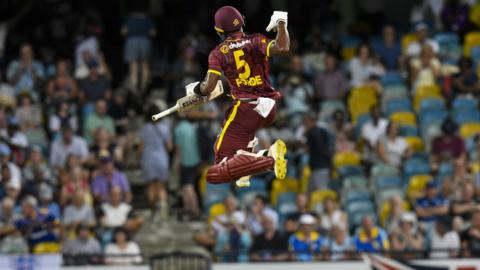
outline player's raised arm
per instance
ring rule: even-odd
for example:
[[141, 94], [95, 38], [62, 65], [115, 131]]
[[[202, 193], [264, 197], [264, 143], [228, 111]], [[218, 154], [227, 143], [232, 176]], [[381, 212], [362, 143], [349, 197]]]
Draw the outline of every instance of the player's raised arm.
[[290, 41], [289, 34], [287, 29], [288, 19], [288, 12], [274, 11], [269, 24], [265, 30], [269, 31], [273, 30], [277, 32], [276, 38], [269, 49], [269, 55], [285, 55], [289, 53], [290, 47]]

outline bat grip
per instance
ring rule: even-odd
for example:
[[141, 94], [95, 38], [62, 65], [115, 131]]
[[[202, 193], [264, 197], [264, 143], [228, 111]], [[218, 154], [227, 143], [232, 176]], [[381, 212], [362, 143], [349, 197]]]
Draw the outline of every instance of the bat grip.
[[156, 121], [163, 117], [164, 117], [172, 113], [177, 111], [178, 110], [178, 106], [174, 106], [174, 107], [168, 109], [152, 116], [152, 121]]

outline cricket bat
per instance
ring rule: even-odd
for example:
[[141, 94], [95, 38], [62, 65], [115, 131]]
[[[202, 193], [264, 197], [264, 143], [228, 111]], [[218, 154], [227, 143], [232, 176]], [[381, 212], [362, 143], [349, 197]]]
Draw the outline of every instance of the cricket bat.
[[180, 112], [188, 110], [194, 107], [205, 103], [218, 97], [223, 94], [224, 91], [222, 82], [219, 80], [213, 91], [211, 92], [209, 96], [192, 95], [183, 97], [177, 100], [176, 105], [170, 108], [152, 116], [152, 121], [156, 121], [175, 112]]

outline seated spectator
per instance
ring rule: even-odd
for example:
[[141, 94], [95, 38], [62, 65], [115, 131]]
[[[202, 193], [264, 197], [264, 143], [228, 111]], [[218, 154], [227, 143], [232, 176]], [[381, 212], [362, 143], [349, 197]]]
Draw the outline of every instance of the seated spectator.
[[377, 145], [377, 155], [384, 163], [398, 167], [400, 166], [403, 159], [411, 155], [412, 152], [407, 142], [404, 138], [399, 136], [399, 130], [398, 123], [390, 122], [387, 126], [386, 131], [386, 135], [380, 139]]
[[469, 182], [463, 183], [461, 196], [459, 200], [455, 200], [452, 202], [452, 206], [451, 210], [454, 217], [453, 222], [453, 228], [457, 231], [463, 230], [465, 225], [467, 225], [470, 223], [473, 213], [480, 211], [480, 204], [478, 200], [475, 195], [475, 189], [473, 183]]
[[32, 136], [34, 132], [41, 132], [44, 137], [42, 126], [42, 113], [41, 109], [39, 105], [35, 103], [32, 97], [28, 92], [24, 92], [18, 96], [17, 108], [15, 112], [15, 117], [18, 121], [20, 128], [20, 130], [24, 132], [28, 135]]
[[310, 209], [309, 199], [309, 195], [306, 193], [298, 193], [296, 197], [296, 210], [295, 212], [288, 215], [288, 219], [293, 219], [298, 221], [303, 214], [310, 214], [316, 217], [316, 213], [312, 212]]
[[466, 151], [464, 142], [462, 138], [456, 134], [458, 127], [456, 123], [452, 119], [448, 118], [443, 121], [441, 128], [442, 134], [434, 139], [432, 142], [431, 153], [431, 162], [432, 170], [434, 171], [438, 170], [439, 165], [444, 161], [453, 161], [457, 159], [466, 159]]
[[309, 214], [305, 214], [300, 217], [299, 221], [300, 225], [299, 230], [290, 236], [289, 241], [289, 249], [292, 254], [292, 259], [299, 261], [313, 261], [317, 258], [321, 258], [322, 256], [321, 252], [326, 250], [328, 245], [327, 239], [320, 235], [315, 229], [316, 220], [315, 217]]
[[114, 95], [113, 100], [109, 105], [109, 109], [108, 114], [113, 118], [115, 125], [115, 129], [117, 134], [124, 134], [127, 132], [129, 117], [129, 112], [127, 100], [128, 93], [125, 91], [121, 91], [117, 90]]
[[407, 259], [413, 259], [418, 258], [418, 251], [425, 248], [423, 235], [419, 232], [418, 227], [417, 220], [415, 214], [410, 212], [404, 212], [401, 216], [399, 227], [393, 230], [391, 234], [392, 250], [397, 251], [414, 251], [402, 254], [402, 258]]
[[311, 172], [308, 189], [311, 191], [319, 189], [327, 189], [330, 178], [330, 169], [332, 165], [332, 158], [334, 150], [334, 147], [330, 144], [333, 139], [328, 130], [325, 128], [317, 126], [315, 114], [306, 114], [304, 118], [305, 133], [304, 134], [307, 153], [316, 153], [310, 155], [309, 164]]
[[335, 226], [341, 229], [346, 230], [349, 228], [346, 214], [339, 209], [338, 205], [332, 197], [326, 197], [323, 203], [323, 212], [320, 216], [320, 222], [321, 230], [326, 233], [330, 233], [331, 229]]
[[79, 99], [82, 104], [87, 104], [89, 108], [84, 108], [83, 113], [88, 115], [92, 110], [91, 108], [92, 104], [102, 99], [109, 100], [112, 94], [111, 92], [110, 83], [109, 79], [105, 75], [101, 74], [102, 71], [97, 60], [92, 60], [87, 64], [88, 68], [88, 76], [78, 81], [79, 95]]
[[130, 240], [129, 241], [128, 232], [122, 229], [117, 229], [114, 234], [114, 242], [107, 245], [104, 251], [106, 256], [105, 263], [111, 265], [127, 265], [138, 264], [142, 263], [141, 251], [137, 243]]
[[375, 53], [380, 59], [383, 64], [387, 70], [397, 70], [399, 66], [399, 59], [401, 55], [401, 48], [400, 44], [396, 39], [396, 28], [392, 25], [387, 25], [383, 27], [382, 42], [378, 44], [374, 47]]
[[385, 69], [383, 65], [376, 59], [375, 59], [371, 49], [368, 44], [361, 44], [357, 47], [356, 56], [352, 59], [351, 59], [348, 65], [349, 72], [351, 77], [350, 84], [353, 87], [358, 87], [369, 83], [371, 79], [381, 76], [385, 73]]
[[[58, 233], [56, 229], [59, 223], [53, 215], [41, 213], [40, 211], [37, 211], [38, 203], [36, 199], [32, 196], [26, 196], [22, 201], [21, 207], [22, 209], [22, 217], [15, 221], [15, 226], [18, 231], [20, 231], [27, 240], [30, 250], [36, 253], [53, 252], [58, 252], [59, 246], [55, 245], [60, 241]], [[55, 244], [46, 250], [41, 244]]]
[[375, 152], [377, 145], [378, 141], [385, 136], [388, 124], [388, 120], [382, 117], [381, 116], [381, 111], [379, 105], [373, 105], [370, 110], [370, 115], [371, 119], [363, 125], [361, 131], [361, 135], [362, 139], [366, 142], [364, 146], [365, 146], [365, 155], [367, 159], [371, 162], [375, 162], [378, 158]]
[[438, 183], [434, 180], [432, 180], [427, 183], [425, 194], [425, 197], [420, 198], [416, 201], [415, 210], [419, 220], [424, 226], [430, 227], [434, 221], [441, 217], [448, 215], [449, 209], [449, 201], [442, 196], [438, 194]]
[[345, 97], [348, 92], [349, 88], [347, 79], [345, 75], [339, 66], [337, 57], [332, 54], [327, 54], [324, 59], [325, 67], [324, 71], [318, 74], [315, 79], [315, 97], [320, 100], [341, 100]]
[[1, 201], [0, 216], [0, 252], [3, 254], [25, 254], [29, 252], [28, 246], [25, 240], [20, 233], [17, 232], [15, 228], [15, 222], [18, 218], [18, 216], [15, 212], [15, 203], [13, 199], [6, 197]]
[[143, 218], [135, 216], [132, 210], [132, 206], [126, 202], [122, 201], [122, 189], [118, 186], [113, 186], [111, 190], [110, 202], [104, 202], [101, 206], [101, 216], [100, 223], [103, 228], [108, 229], [112, 229], [121, 227], [129, 231], [136, 231], [142, 226], [143, 222]]
[[9, 83], [15, 87], [16, 95], [23, 91], [27, 91], [32, 93], [38, 85], [45, 77], [44, 70], [42, 63], [34, 59], [34, 55], [33, 50], [31, 44], [25, 43], [20, 48], [19, 55], [19, 59], [13, 61], [8, 65], [7, 70], [6, 77]]
[[459, 60], [460, 73], [454, 75], [453, 81], [453, 85], [456, 95], [461, 96], [467, 96], [471, 95], [478, 96], [480, 93], [480, 85], [478, 77], [473, 67], [473, 63], [471, 58], [464, 57]]
[[64, 256], [67, 265], [74, 265], [97, 264], [100, 262], [100, 258], [102, 251], [100, 243], [96, 238], [92, 236], [92, 233], [89, 227], [85, 225], [80, 225], [76, 230], [76, 239], [66, 240], [62, 248], [62, 253], [67, 256]]
[[448, 175], [444, 177], [442, 185], [442, 195], [446, 198], [452, 200], [460, 200], [462, 195], [461, 193], [464, 185], [468, 183], [475, 183], [475, 177], [470, 172], [468, 164], [466, 159], [461, 158], [452, 161], [453, 165], [453, 175]]
[[53, 177], [52, 172], [47, 162], [43, 156], [42, 149], [38, 145], [34, 145], [30, 147], [30, 151], [22, 172], [23, 176], [25, 182], [44, 182], [54, 186], [57, 184], [57, 180]]
[[89, 115], [86, 119], [84, 125], [83, 131], [86, 139], [89, 145], [92, 145], [96, 130], [101, 127], [106, 129], [110, 134], [115, 135], [115, 125], [113, 120], [108, 114], [107, 116], [108, 109], [106, 101], [101, 99], [96, 102], [95, 107], [95, 112]]
[[439, 50], [439, 46], [437, 42], [435, 40], [428, 38], [428, 26], [427, 24], [422, 22], [423, 23], [419, 23], [415, 26], [416, 36], [417, 36], [417, 40], [413, 42], [411, 42], [407, 48], [407, 56], [412, 57], [419, 57], [423, 46], [425, 45], [429, 45], [432, 49], [434, 54], [438, 54]]
[[89, 205], [93, 205], [93, 197], [90, 191], [90, 187], [88, 177], [84, 171], [81, 166], [74, 166], [70, 171], [62, 170], [59, 176], [62, 187], [60, 193], [60, 204], [64, 205], [68, 204], [72, 202], [76, 192], [79, 190], [83, 192], [85, 197], [85, 202]]
[[353, 133], [354, 129], [352, 124], [348, 123], [345, 114], [346, 113], [342, 110], [339, 109], [333, 112], [332, 118], [332, 122], [330, 127], [335, 136], [335, 152], [348, 152], [355, 151], [355, 145], [353, 141]]
[[65, 226], [67, 233], [75, 231], [81, 225], [87, 225], [88, 227], [92, 227], [96, 225], [96, 221], [94, 213], [92, 206], [86, 204], [85, 199], [85, 194], [83, 190], [79, 189], [80, 190], [76, 190], [74, 198], [72, 203], [67, 205], [64, 209], [63, 214], [63, 225]]
[[440, 218], [435, 221], [435, 225], [430, 232], [429, 240], [429, 245], [430, 249], [429, 258], [433, 259], [437, 259], [456, 258], [458, 254], [458, 250], [460, 249], [460, 239], [458, 233], [455, 231], [450, 229], [450, 221], [447, 216], [443, 218]]
[[45, 215], [49, 215], [53, 216], [55, 220], [61, 220], [61, 211], [60, 207], [57, 202], [53, 201], [53, 189], [49, 186], [46, 184], [42, 184], [40, 187], [38, 196], [39, 200], [38, 211], [44, 214]]
[[78, 93], [78, 89], [76, 81], [71, 77], [69, 68], [69, 63], [65, 60], [61, 59], [56, 64], [56, 72], [55, 77], [51, 79], [48, 83], [47, 88], [47, 102], [53, 105], [55, 105], [62, 101], [71, 101], [77, 98]]
[[267, 215], [263, 215], [262, 220], [263, 232], [255, 237], [253, 241], [253, 244], [250, 250], [250, 261], [260, 261], [264, 262], [273, 261], [286, 261], [288, 258], [288, 239], [282, 234], [277, 230], [278, 222], [279, 221], [275, 221], [272, 217]]
[[403, 214], [406, 212], [404, 200], [399, 196], [397, 195], [390, 198], [389, 197], [388, 203], [390, 211], [388, 216], [384, 216], [383, 219], [384, 228], [390, 233], [395, 230], [398, 230]]
[[429, 45], [424, 45], [421, 50], [420, 57], [415, 57], [410, 60], [410, 81], [414, 88], [415, 89], [421, 86], [429, 86], [436, 85], [438, 80], [441, 75], [441, 64], [439, 60], [435, 56], [435, 54], [432, 49]]
[[361, 225], [353, 239], [353, 241], [356, 251], [361, 252], [367, 252], [384, 251], [390, 249], [390, 245], [387, 233], [382, 228], [375, 225], [372, 217], [367, 215], [368, 216], [363, 217]]
[[218, 234], [216, 238], [215, 245], [213, 249], [215, 253], [220, 255], [220, 261], [229, 262], [245, 262], [249, 260], [248, 252], [250, 248], [252, 240], [250, 234], [245, 225], [246, 223], [244, 218], [240, 215], [236, 215], [231, 218], [223, 222], [223, 230], [218, 232]]
[[127, 203], [130, 203], [132, 199], [132, 195], [129, 182], [128, 181], [125, 174], [121, 172], [116, 169], [112, 158], [109, 153], [105, 153], [100, 155], [100, 167], [98, 172], [96, 176], [92, 179], [92, 183], [91, 187], [94, 198], [96, 202], [107, 202], [112, 200], [110, 196], [113, 188], [118, 187], [121, 192], [121, 200]]
[[95, 139], [90, 149], [90, 155], [89, 162], [92, 166], [96, 166], [99, 164], [100, 154], [108, 152], [112, 154], [115, 164], [121, 165], [123, 158], [123, 152], [122, 148], [115, 143], [115, 137], [106, 129], [102, 127], [98, 127], [95, 132]]
[[282, 88], [285, 99], [285, 109], [288, 115], [289, 119], [293, 125], [297, 125], [301, 123], [301, 116], [305, 113], [309, 112], [312, 98], [314, 94], [313, 86], [306, 80], [301, 76], [297, 74], [291, 74], [287, 79], [285, 84]]
[[463, 246], [466, 250], [468, 255], [478, 258], [480, 255], [480, 211], [477, 211], [473, 213], [472, 218], [472, 223], [470, 227], [466, 230], [465, 231], [462, 236], [463, 242]]
[[267, 205], [267, 198], [262, 195], [257, 195], [254, 199], [252, 204], [250, 208], [251, 210], [247, 217], [247, 227], [255, 237], [256, 236], [262, 233], [264, 229], [262, 226], [263, 220], [265, 216], [269, 217], [275, 224], [278, 224], [279, 218], [278, 213]]
[[74, 132], [78, 131], [78, 121], [77, 116], [73, 113], [73, 109], [68, 102], [59, 102], [56, 108], [56, 112], [51, 114], [48, 121], [48, 130], [54, 139], [58, 137], [56, 136], [60, 136], [62, 130], [62, 126], [69, 125]]
[[330, 260], [336, 261], [349, 259], [352, 255], [353, 248], [351, 239], [347, 232], [348, 228], [342, 228], [339, 226], [333, 225], [331, 229], [331, 238], [329, 241], [329, 245], [328, 249], [330, 253]]
[[[0, 165], [8, 167], [9, 175], [10, 177], [9, 182], [12, 187], [18, 190], [20, 190], [22, 185], [21, 180], [21, 172], [19, 168], [15, 163], [10, 161], [11, 155], [12, 152], [10, 147], [6, 144], [4, 143], [0, 143]], [[4, 181], [0, 176], [0, 181], [1, 179], [3, 183], [8, 181]]]
[[61, 138], [54, 140], [51, 145], [50, 156], [50, 166], [59, 169], [64, 166], [68, 156], [71, 154], [78, 156], [82, 162], [86, 160], [88, 156], [88, 147], [86, 141], [81, 137], [74, 135], [73, 128], [67, 124], [62, 127], [62, 134]]
[[3, 82], [4, 77], [1, 75], [4, 75], [0, 73], [0, 106], [7, 108], [12, 108], [16, 105], [15, 90], [11, 85], [4, 81]]

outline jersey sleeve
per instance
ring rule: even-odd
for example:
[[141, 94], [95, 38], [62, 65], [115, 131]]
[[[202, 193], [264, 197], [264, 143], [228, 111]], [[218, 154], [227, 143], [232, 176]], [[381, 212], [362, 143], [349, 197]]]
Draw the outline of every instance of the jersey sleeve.
[[208, 71], [206, 72], [217, 74], [217, 75], [221, 75], [221, 71], [222, 71], [220, 58], [216, 50], [212, 50], [209, 55], [208, 60]]
[[263, 55], [270, 57], [270, 49], [274, 41], [274, 40], [268, 38], [262, 34], [256, 34], [252, 40], [253, 42], [254, 47]]

